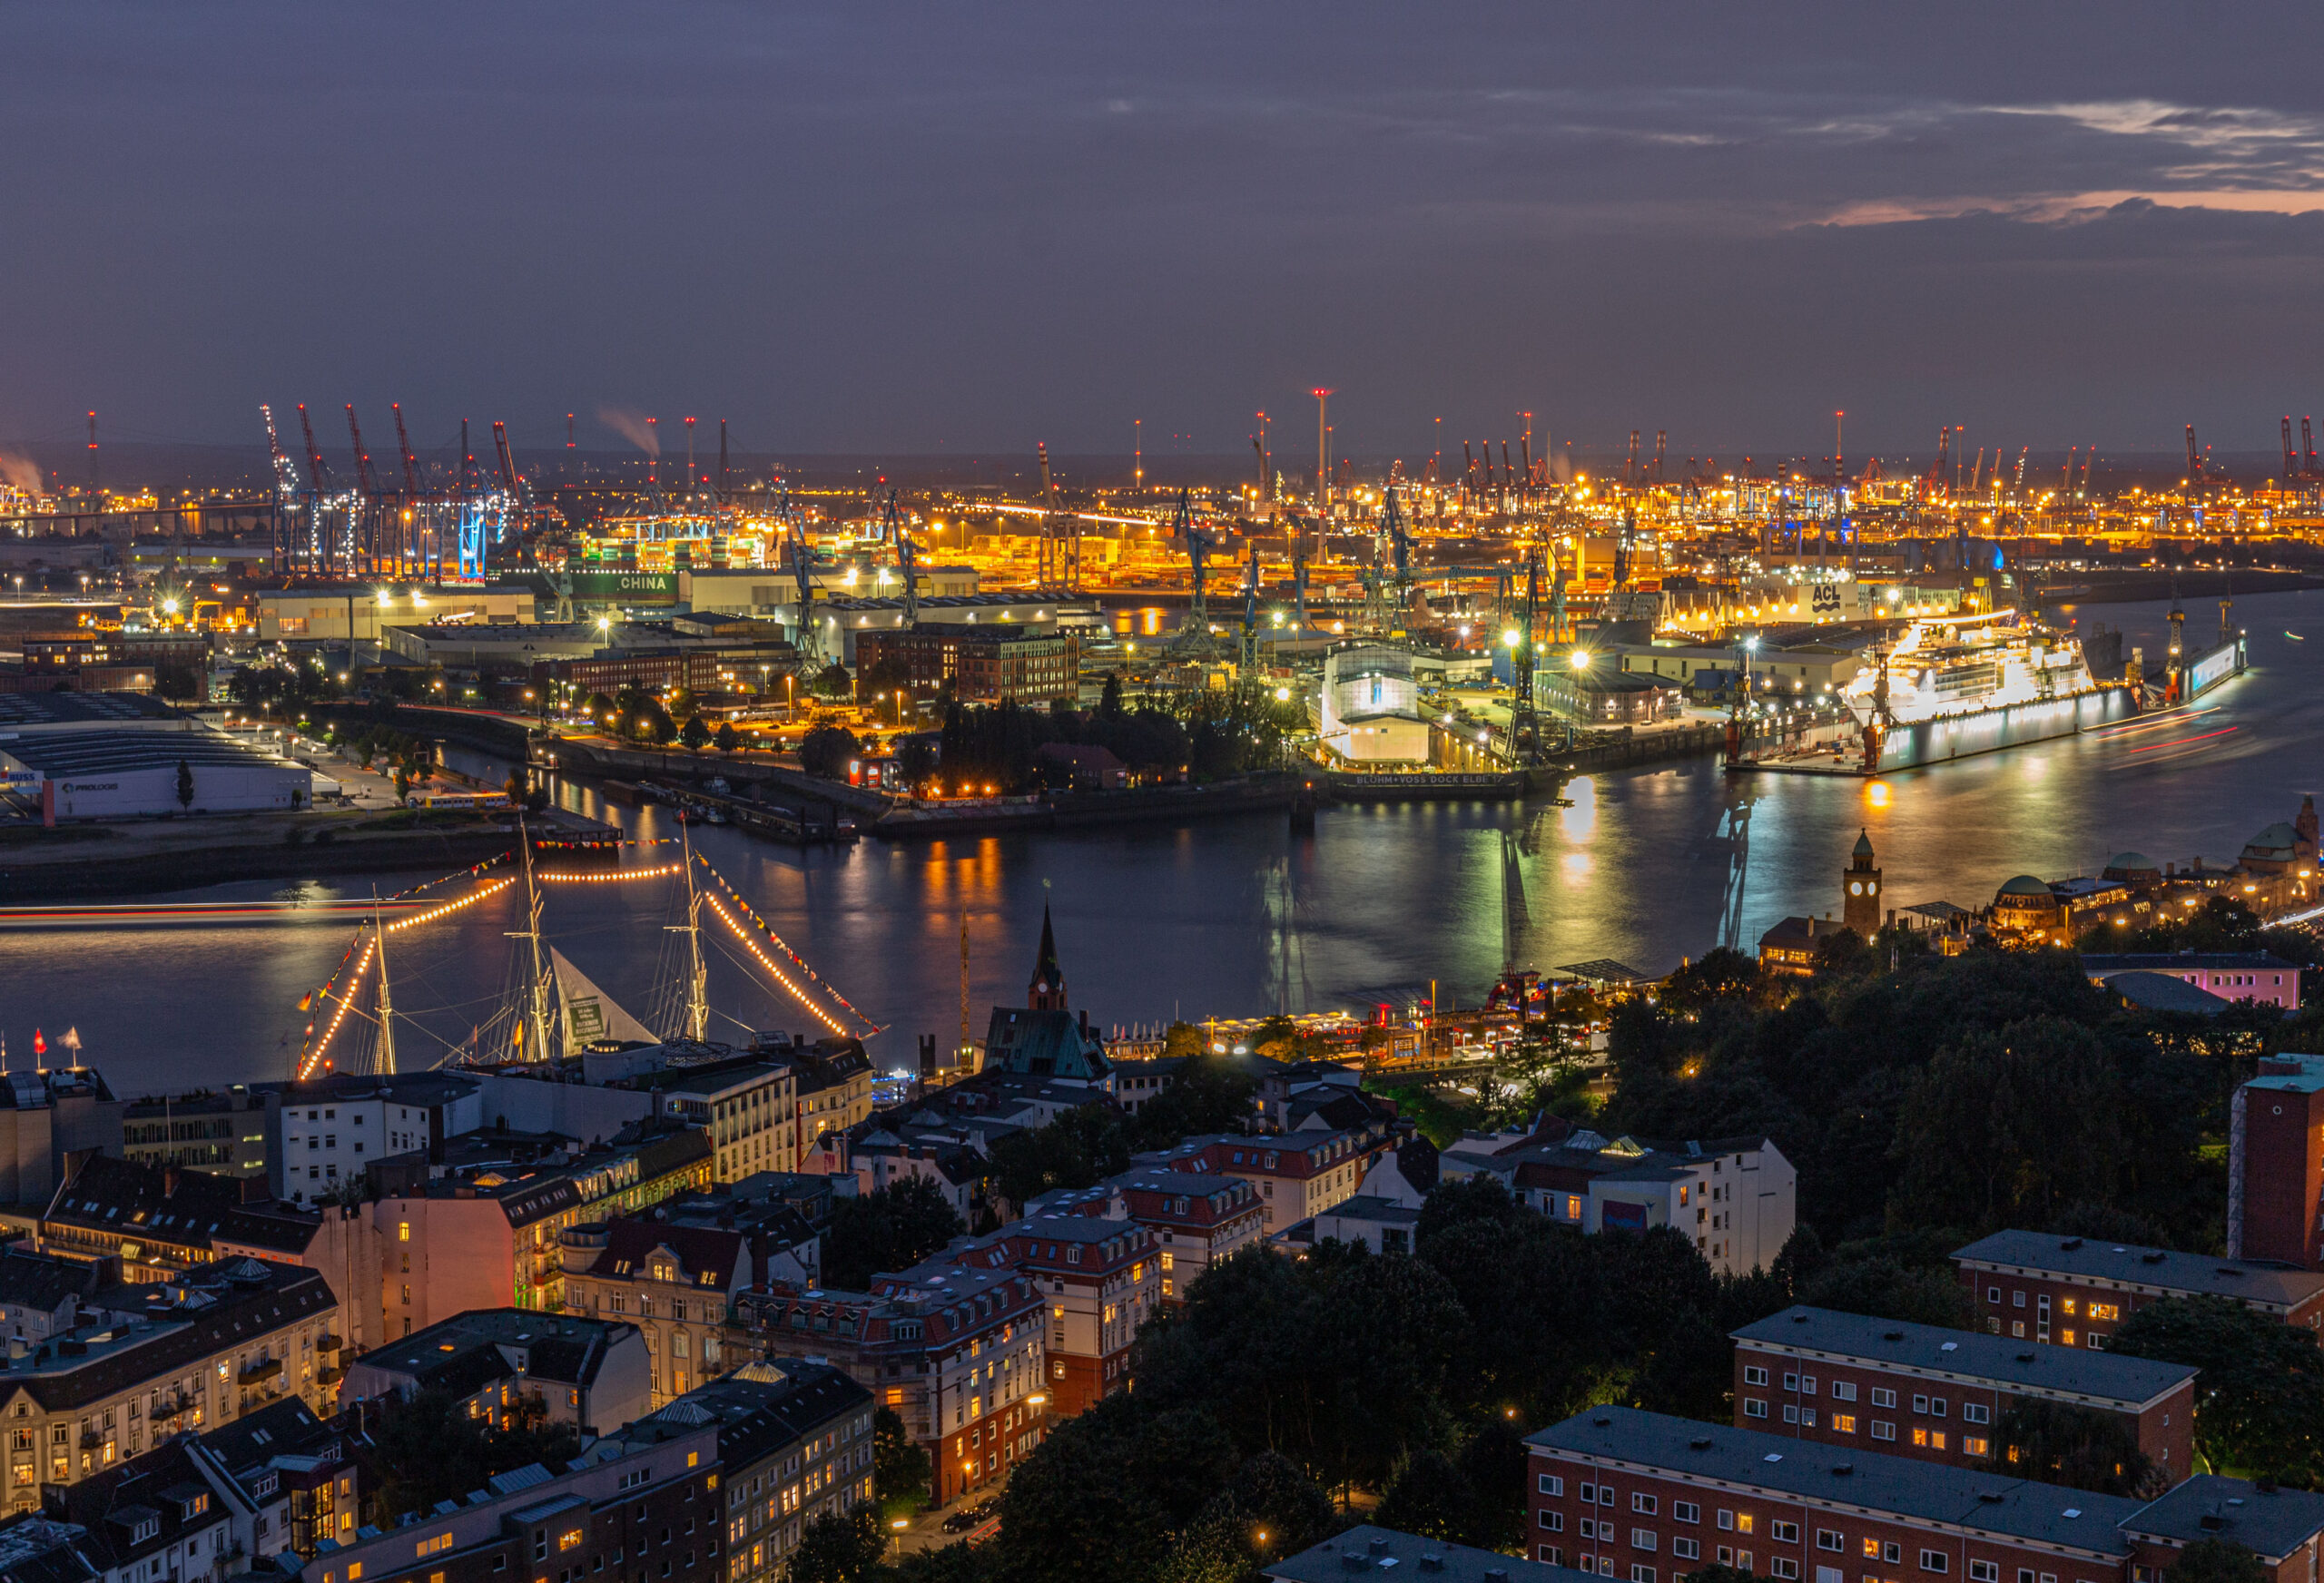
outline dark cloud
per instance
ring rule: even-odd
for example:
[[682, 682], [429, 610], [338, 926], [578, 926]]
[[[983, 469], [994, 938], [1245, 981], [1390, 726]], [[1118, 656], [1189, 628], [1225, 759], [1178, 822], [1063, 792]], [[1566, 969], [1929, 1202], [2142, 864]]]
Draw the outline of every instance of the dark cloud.
[[74, 6], [0, 11], [0, 195], [10, 332], [0, 339], [0, 436], [53, 437], [94, 405], [127, 432], [241, 439], [257, 400], [405, 404], [429, 439], [494, 416], [535, 442], [606, 407], [732, 418], [751, 445], [793, 450], [1121, 449], [1133, 417], [1203, 451], [1237, 450], [1256, 408], [1297, 414], [1308, 386], [1331, 383], [1345, 449], [1417, 456], [1433, 437], [1508, 433], [1522, 408], [1555, 435], [1613, 444], [1629, 427], [1668, 428], [1681, 452], [1816, 447], [1837, 406], [1864, 447], [1920, 447], [1945, 421], [2014, 444], [2165, 445], [2189, 418], [2230, 443], [2309, 400], [2319, 325], [2309, 286], [2324, 227], [2324, 101], [2297, 9], [1852, 7], [1420, 8], [1313, 4], [1253, 6]]

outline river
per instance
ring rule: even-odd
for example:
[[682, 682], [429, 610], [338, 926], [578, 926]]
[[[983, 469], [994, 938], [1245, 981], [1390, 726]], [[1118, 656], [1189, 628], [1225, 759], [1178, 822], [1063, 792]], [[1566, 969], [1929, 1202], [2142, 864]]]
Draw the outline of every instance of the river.
[[[1509, 957], [1539, 968], [1607, 957], [1658, 972], [1725, 942], [1748, 948], [1782, 915], [1839, 909], [1839, 874], [1860, 827], [1871, 835], [1892, 901], [1984, 905], [2009, 876], [2094, 873], [2112, 851], [2133, 847], [2161, 860], [2232, 862], [2245, 841], [2324, 783], [2324, 590], [2246, 597], [2235, 612], [2250, 634], [2252, 671], [2211, 693], [2185, 728], [2066, 739], [1866, 782], [1794, 776], [1728, 778], [1710, 758], [1571, 782], [1571, 806], [1439, 803], [1327, 809], [1305, 835], [1275, 814], [1141, 827], [794, 851], [719, 827], [696, 828], [697, 848], [815, 969], [886, 1031], [872, 1047], [886, 1065], [908, 1065], [923, 1032], [948, 1048], [959, 1036], [962, 922], [968, 927], [970, 1024], [980, 1037], [991, 1004], [1021, 1004], [1045, 905], [1052, 907], [1072, 1001], [1103, 1025], [1408, 1003], [1436, 990], [1456, 1006], [1481, 998]], [[37, 1026], [53, 1040], [73, 1027], [89, 1060], [125, 1096], [287, 1076], [306, 1019], [296, 1002], [330, 975], [349, 943], [344, 927], [274, 925], [0, 934], [0, 1029], [21, 1064]], [[389, 937], [400, 1065], [428, 1065], [489, 1016], [509, 983], [518, 912], [514, 888], [450, 918]], [[640, 1016], [665, 1000], [683, 900], [673, 881], [550, 887], [544, 927], [580, 968]], [[749, 1028], [817, 1028], [714, 921], [706, 929], [714, 1038]], [[2122, 627], [2152, 664], [2164, 650], [2162, 605], [2122, 605], [2069, 613]], [[667, 811], [624, 809], [567, 786], [565, 802], [651, 840], [675, 834]], [[183, 899], [372, 892], [362, 880], [217, 887]], [[2217, 605], [2189, 602], [2191, 645], [2212, 641]], [[381, 879], [383, 892], [429, 876]], [[359, 1061], [359, 1038], [333, 1054]]]

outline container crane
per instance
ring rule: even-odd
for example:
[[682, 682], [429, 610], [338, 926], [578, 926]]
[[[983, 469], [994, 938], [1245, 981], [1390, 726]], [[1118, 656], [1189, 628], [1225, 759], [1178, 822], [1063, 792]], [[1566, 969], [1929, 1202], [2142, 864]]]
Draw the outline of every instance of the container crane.
[[351, 446], [355, 456], [359, 493], [368, 501], [377, 494], [367, 449], [362, 442], [356, 413], [351, 403], [347, 403], [345, 410], [350, 428]]
[[2205, 478], [2205, 457], [2198, 453], [2198, 443], [2194, 426], [2190, 422], [2185, 427], [2187, 480], [2190, 484], [2201, 484]]
[[1657, 485], [1663, 481], [1665, 458], [1667, 445], [1667, 430], [1658, 429], [1651, 466], [1651, 481]]
[[1639, 457], [1640, 430], [1634, 428], [1630, 433], [1629, 451], [1624, 468], [1623, 481], [1626, 486], [1634, 485], [1637, 481], [1639, 467]]
[[407, 501], [417, 501], [420, 494], [416, 458], [409, 439], [404, 419], [399, 404], [391, 403], [391, 411], [394, 417], [404, 477]]
[[1932, 495], [1944, 488], [1946, 483], [1948, 462], [1953, 429], [1951, 426], [1943, 426], [1940, 431], [1940, 442], [1935, 463], [1925, 482]]
[[1045, 443], [1037, 441], [1041, 487], [1045, 509], [1039, 540], [1038, 585], [1045, 592], [1069, 594], [1078, 591], [1079, 521], [1062, 511]]
[[2289, 415], [2284, 415], [2281, 420], [2281, 438], [2283, 460], [2283, 479], [2288, 483], [2299, 474], [2299, 460], [2292, 443], [2290, 419]]
[[812, 615], [813, 595], [811, 554], [804, 532], [803, 516], [793, 502], [787, 484], [782, 489], [776, 511], [777, 518], [789, 531], [797, 601], [795, 641], [803, 660], [811, 663], [820, 656], [820, 646]]

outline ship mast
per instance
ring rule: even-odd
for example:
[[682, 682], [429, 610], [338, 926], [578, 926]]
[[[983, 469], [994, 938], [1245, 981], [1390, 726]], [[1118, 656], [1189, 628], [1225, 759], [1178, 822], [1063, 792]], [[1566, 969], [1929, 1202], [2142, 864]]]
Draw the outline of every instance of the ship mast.
[[379, 984], [377, 999], [378, 1039], [376, 1067], [379, 1076], [394, 1076], [397, 1071], [388, 961], [384, 928], [379, 917], [379, 906], [375, 890], [374, 945], [379, 965]]
[[543, 900], [534, 882], [529, 836], [521, 812], [518, 817], [519, 845], [527, 894], [527, 929], [511, 932], [511, 937], [527, 940], [531, 956], [527, 1019], [532, 1028], [530, 1059], [544, 1061], [550, 1059], [548, 1000], [550, 981], [542, 959], [539, 923]]
[[688, 896], [687, 923], [666, 928], [687, 936], [689, 957], [684, 1018], [681, 1037], [698, 1043], [706, 1040], [708, 1014], [706, 993], [706, 970], [700, 949], [699, 913], [703, 900], [696, 886], [690, 844], [690, 821], [680, 816]]

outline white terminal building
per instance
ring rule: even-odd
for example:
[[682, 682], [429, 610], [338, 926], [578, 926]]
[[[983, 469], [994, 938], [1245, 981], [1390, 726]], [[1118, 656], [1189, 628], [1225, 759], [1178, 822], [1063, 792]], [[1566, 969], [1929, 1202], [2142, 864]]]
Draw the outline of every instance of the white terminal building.
[[44, 821], [115, 820], [158, 814], [243, 811], [310, 806], [318, 792], [336, 792], [337, 783], [250, 739], [231, 735], [144, 694], [125, 693], [0, 694], [0, 786], [13, 801], [39, 813]]
[[1355, 763], [1427, 762], [1431, 757], [1432, 726], [1420, 715], [1413, 655], [1408, 649], [1381, 644], [1357, 644], [1334, 651], [1325, 657], [1320, 701], [1320, 736], [1323, 746], [1344, 760]]

